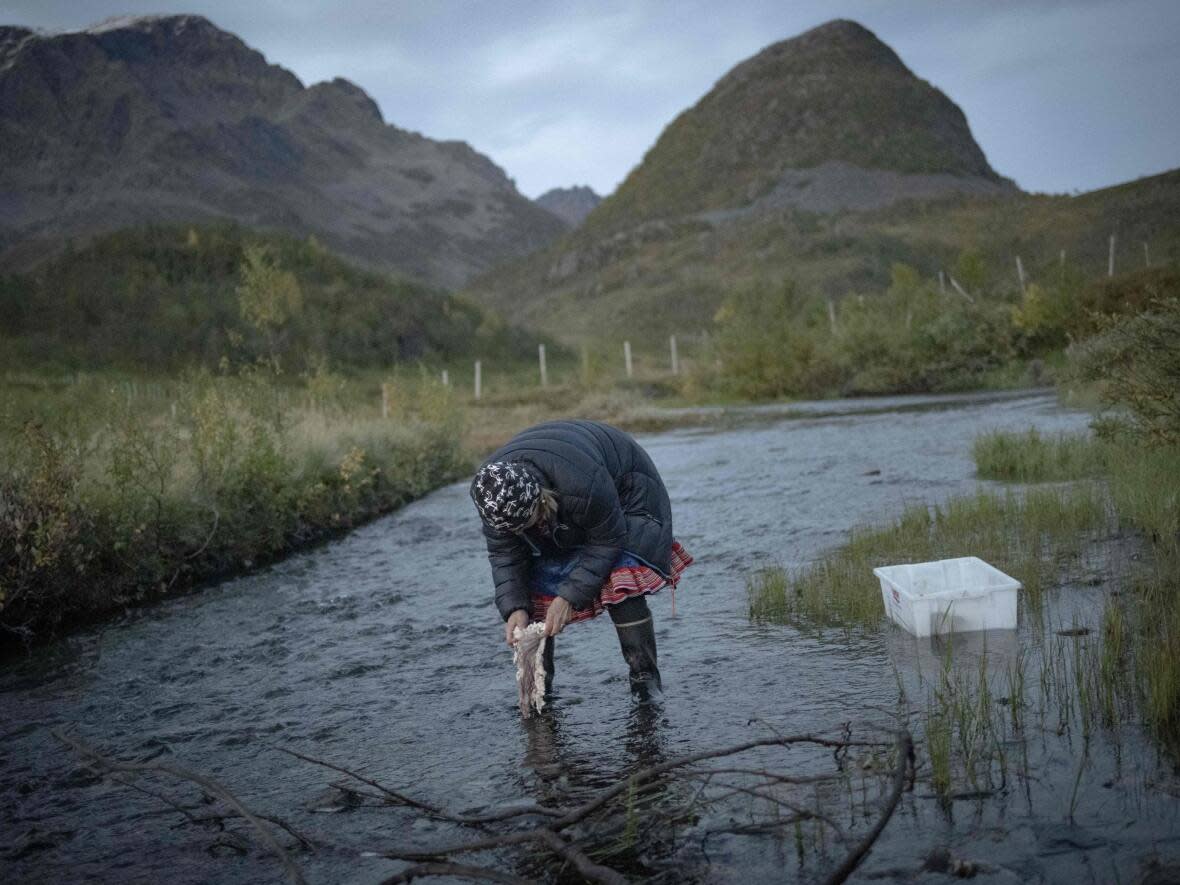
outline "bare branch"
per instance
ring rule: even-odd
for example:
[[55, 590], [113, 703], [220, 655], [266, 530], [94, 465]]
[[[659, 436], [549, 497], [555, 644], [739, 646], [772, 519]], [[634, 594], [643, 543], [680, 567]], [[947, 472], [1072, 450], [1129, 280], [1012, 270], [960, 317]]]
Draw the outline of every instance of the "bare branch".
[[587, 879], [607, 885], [624, 885], [626, 879], [613, 870], [594, 863], [583, 853], [552, 830], [545, 828], [536, 828], [487, 838], [479, 841], [441, 847], [428, 851], [408, 849], [392, 849], [374, 853], [391, 859], [428, 862], [442, 859], [454, 854], [489, 850], [534, 842], [539, 842], [572, 864]]
[[769, 789], [771, 785], [748, 787], [732, 784], [721, 783], [717, 785], [730, 791], [717, 798], [718, 801], [739, 794], [765, 800], [795, 813], [798, 819], [813, 819], [821, 821], [829, 826], [836, 834], [840, 840], [845, 841], [847, 837], [843, 828], [834, 818], [821, 812], [805, 808], [782, 798], [767, 794], [761, 789]]
[[540, 840], [561, 857], [571, 863], [580, 874], [588, 880], [606, 885], [625, 885], [627, 879], [619, 873], [607, 867], [594, 863], [585, 854], [551, 830], [542, 828], [536, 831]]
[[630, 777], [602, 791], [594, 798], [554, 821], [551, 828], [558, 830], [577, 822], [596, 811], [612, 799], [628, 790], [632, 783], [638, 784], [670, 771], [704, 760], [734, 755], [756, 748], [772, 746], [785, 746], [795, 744], [811, 744], [828, 747], [861, 746], [878, 748], [888, 744], [884, 742], [856, 741], [844, 741], [808, 734], [789, 736], [779, 736], [757, 739], [724, 748], [699, 752], [676, 758], [641, 770]]
[[436, 816], [448, 817], [445, 812], [433, 805], [408, 797], [356, 772], [330, 762], [306, 755], [288, 748], [268, 744], [271, 748], [299, 759], [346, 775], [377, 790], [385, 796], [387, 800], [397, 804], [412, 807]]
[[223, 801], [254, 827], [262, 842], [277, 856], [293, 882], [304, 885], [306, 881], [298, 867], [258, 817], [249, 811], [236, 796], [220, 783], [200, 774], [170, 763], [157, 761], [138, 763], [121, 761], [105, 756], [79, 739], [66, 734], [60, 729], [52, 729], [51, 733], [61, 742], [98, 767], [117, 772], [161, 772], [196, 784]]
[[766, 781], [779, 784], [806, 785], [835, 781], [844, 779], [847, 775], [839, 772], [831, 774], [808, 776], [795, 776], [778, 774], [768, 770], [738, 767], [718, 767], [684, 769], [680, 773], [686, 776], [697, 777], [720, 774], [736, 774], [763, 777]]
[[560, 811], [533, 804], [517, 806], [482, 815], [463, 815], [453, 814], [439, 807], [413, 798], [389, 788], [348, 768], [283, 747], [268, 744], [271, 748], [307, 762], [344, 774], [379, 791], [383, 796], [352, 790], [358, 795], [363, 795], [369, 798], [381, 798], [385, 801], [418, 809], [435, 818], [459, 824], [477, 826], [527, 815], [560, 816]]
[[908, 777], [914, 766], [914, 749], [912, 737], [907, 729], [903, 729], [897, 736], [897, 766], [894, 773], [893, 788], [884, 808], [873, 827], [860, 841], [841, 863], [824, 881], [825, 885], [839, 885], [848, 878], [867, 854], [889, 821], [907, 785]]
[[502, 883], [506, 885], [534, 885], [533, 881], [486, 868], [443, 862], [430, 862], [412, 866], [382, 881], [381, 885], [396, 885], [396, 883], [408, 883], [417, 878], [435, 876], [451, 876], [476, 880], [484, 880]]

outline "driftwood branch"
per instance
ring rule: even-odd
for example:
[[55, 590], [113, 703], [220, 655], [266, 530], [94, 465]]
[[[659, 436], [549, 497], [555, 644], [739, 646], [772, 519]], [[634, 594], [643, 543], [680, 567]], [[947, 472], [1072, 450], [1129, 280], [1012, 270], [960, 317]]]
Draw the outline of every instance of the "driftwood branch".
[[51, 733], [61, 742], [71, 748], [93, 766], [113, 772], [133, 773], [152, 772], [165, 774], [196, 784], [223, 801], [254, 828], [263, 844], [277, 856], [291, 880], [299, 885], [305, 885], [306, 881], [299, 868], [284, 849], [256, 815], [249, 811], [237, 797], [219, 782], [191, 770], [166, 762], [126, 762], [106, 756], [79, 739], [65, 733], [59, 729], [53, 729]]
[[442, 810], [430, 804], [408, 797], [356, 772], [326, 761], [300, 753], [291, 749], [278, 746], [270, 745], [273, 749], [299, 759], [346, 775], [379, 791], [391, 803], [415, 808], [434, 816], [446, 816]]
[[875, 741], [843, 741], [812, 734], [781, 735], [753, 740], [719, 749], [704, 751], [679, 757], [640, 770], [629, 778], [599, 792], [597, 796], [555, 820], [551, 827], [556, 830], [569, 826], [583, 819], [629, 789], [633, 783], [637, 785], [658, 776], [692, 764], [710, 759], [727, 757], [761, 747], [809, 744], [834, 748], [858, 746], [877, 748], [889, 745], [885, 742]]
[[867, 854], [891, 818], [908, 783], [912, 785], [911, 775], [914, 768], [914, 750], [912, 737], [908, 730], [903, 730], [898, 734], [897, 745], [897, 764], [894, 774], [892, 790], [886, 802], [885, 807], [871, 830], [863, 837], [841, 863], [824, 881], [824, 885], [839, 885], [848, 878]]
[[383, 880], [381, 885], [395, 885], [395, 883], [408, 883], [417, 878], [436, 876], [449, 876], [477, 880], [484, 880], [515, 885], [535, 885], [531, 880], [487, 868], [443, 862], [430, 862], [413, 866]]
[[435, 805], [415, 799], [345, 767], [303, 754], [288, 748], [272, 745], [273, 749], [299, 759], [346, 775], [377, 790], [382, 796], [366, 793], [359, 793], [370, 798], [383, 798], [388, 803], [415, 808], [434, 818], [458, 824], [475, 826], [507, 820], [516, 817], [532, 815], [559, 816], [559, 811], [534, 804], [516, 806], [483, 815], [469, 815], [453, 814]]
[[[835, 738], [822, 733], [780, 734], [755, 739], [721, 748], [699, 751], [647, 766], [596, 792], [580, 804], [564, 807], [548, 807], [533, 803], [502, 808], [479, 814], [460, 814], [386, 786], [352, 769], [290, 749], [267, 744], [282, 753], [343, 775], [368, 789], [355, 789], [346, 781], [336, 785], [386, 805], [402, 806], [418, 814], [460, 826], [478, 828], [481, 832], [434, 847], [395, 847], [364, 853], [411, 865], [384, 880], [393, 884], [436, 875], [517, 884], [528, 880], [490, 867], [459, 863], [455, 857], [530, 845], [550, 853], [586, 880], [607, 885], [625, 885], [624, 875], [590, 858], [582, 847], [584, 837], [573, 838], [570, 830], [625, 797], [629, 811], [650, 806], [650, 822], [671, 821], [700, 805], [726, 802], [743, 795], [769, 803], [767, 810], [775, 816], [698, 832], [706, 843], [710, 833], [769, 833], [809, 819], [829, 828], [848, 845], [856, 833], [846, 834], [833, 818], [793, 800], [785, 787], [836, 782], [849, 777], [845, 769], [847, 751], [857, 747], [880, 751], [894, 744], [893, 740], [853, 740], [850, 724], [846, 723]], [[308, 850], [316, 844], [280, 819], [252, 812], [227, 788], [211, 778], [171, 762], [155, 760], [125, 761], [107, 756], [71, 734], [55, 729], [54, 736], [110, 779], [159, 800], [183, 815], [188, 823], [222, 825], [224, 821], [237, 816], [252, 827], [261, 843], [279, 859], [289, 878], [298, 885], [306, 882], [300, 870], [264, 821], [287, 832]], [[915, 775], [913, 741], [909, 731], [901, 727], [896, 734], [896, 763], [889, 792], [874, 823], [824, 881], [833, 885], [843, 883], [866, 857], [892, 817], [908, 784], [911, 789]], [[726, 762], [714, 767], [701, 764], [762, 748], [784, 748], [796, 745], [830, 748], [839, 773], [800, 776]], [[199, 809], [136, 783], [135, 774], [158, 773], [195, 784], [226, 807]], [[658, 793], [653, 804], [648, 794], [671, 781], [693, 787], [693, 797], [684, 805], [680, 797], [670, 809]], [[222, 827], [226, 847], [240, 852], [247, 847], [238, 836]], [[488, 825], [509, 823], [508, 832]]]
[[551, 829], [540, 827], [526, 830], [490, 837], [477, 841], [445, 846], [428, 851], [409, 849], [394, 849], [376, 853], [391, 859], [413, 861], [434, 861], [443, 859], [455, 854], [478, 852], [530, 843], [540, 843], [571, 864], [588, 880], [606, 885], [624, 885], [626, 879], [616, 871], [593, 862], [581, 851]]
[[[494, 877], [504, 875], [481, 867], [462, 867], [449, 861], [453, 856], [502, 849], [527, 844], [542, 845], [573, 866], [586, 879], [608, 885], [621, 885], [627, 880], [618, 872], [594, 862], [575, 845], [561, 836], [561, 831], [582, 821], [626, 793], [649, 787], [658, 777], [684, 769], [707, 783], [715, 773], [706, 768], [689, 768], [700, 762], [728, 757], [759, 748], [803, 744], [831, 748], [839, 755], [852, 747], [879, 749], [890, 746], [888, 741], [852, 741], [847, 728], [839, 739], [816, 734], [782, 735], [756, 739], [725, 747], [685, 755], [642, 769], [593, 795], [589, 800], [566, 811], [534, 805], [509, 808], [483, 815], [455, 815], [433, 804], [413, 798], [340, 765], [323, 761], [294, 750], [274, 747], [292, 756], [346, 775], [370, 787], [392, 803], [408, 806], [432, 817], [462, 825], [479, 826], [534, 814], [551, 818], [546, 824], [467, 841], [459, 841], [430, 848], [396, 847], [373, 851], [373, 855], [416, 864], [385, 881], [402, 883], [413, 878], [434, 875], [461, 875], [459, 869], [468, 870], [469, 877], [512, 882]], [[762, 775], [764, 782], [751, 788], [729, 784], [718, 785], [735, 793], [742, 793], [775, 803], [796, 813], [787, 822], [810, 819], [822, 821], [845, 839], [844, 833], [832, 818], [761, 791], [777, 785], [793, 783], [790, 777], [756, 769], [729, 769], [729, 772]], [[755, 825], [747, 832], [766, 832], [784, 825], [781, 820], [773, 825]], [[857, 862], [869, 848], [858, 845]], [[794, 779], [804, 783], [818, 783], [820, 778]], [[881, 829], [887, 821], [887, 815], [878, 823]], [[702, 795], [699, 790], [690, 806]]]

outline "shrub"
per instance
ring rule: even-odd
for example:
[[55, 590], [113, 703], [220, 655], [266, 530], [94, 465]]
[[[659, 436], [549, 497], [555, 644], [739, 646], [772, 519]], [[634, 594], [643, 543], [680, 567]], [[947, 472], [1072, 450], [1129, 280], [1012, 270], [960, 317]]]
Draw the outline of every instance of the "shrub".
[[826, 322], [816, 304], [801, 297], [792, 281], [785, 281], [777, 287], [760, 284], [736, 291], [723, 304], [715, 318], [719, 327], [718, 348], [724, 377], [738, 395], [761, 398], [800, 394], [818, 395], [832, 390], [839, 382], [839, 371], [830, 347], [821, 330]]
[[295, 394], [310, 401], [309, 390], [290, 389], [265, 371], [251, 370], [236, 377], [197, 375], [174, 387], [176, 415], [152, 399], [135, 400], [104, 384], [88, 385], [85, 396], [69, 388], [53, 397], [42, 392], [30, 401], [58, 421], [28, 420], [0, 431], [0, 630], [27, 640], [49, 634], [61, 623], [90, 617], [274, 559], [289, 550], [351, 526], [423, 494], [456, 475], [467, 465], [460, 449], [460, 414], [447, 389], [436, 383], [399, 386], [389, 418], [376, 416], [370, 390], [360, 405], [346, 388], [315, 400], [315, 408], [288, 408], [283, 404]]
[[1136, 316], [1107, 319], [1102, 332], [1073, 349], [1074, 364], [1080, 378], [1099, 383], [1106, 403], [1129, 409], [1135, 430], [1153, 443], [1180, 444], [1180, 346], [1180, 296], [1180, 292], [1174, 292], [1171, 297], [1156, 299], [1147, 311]]

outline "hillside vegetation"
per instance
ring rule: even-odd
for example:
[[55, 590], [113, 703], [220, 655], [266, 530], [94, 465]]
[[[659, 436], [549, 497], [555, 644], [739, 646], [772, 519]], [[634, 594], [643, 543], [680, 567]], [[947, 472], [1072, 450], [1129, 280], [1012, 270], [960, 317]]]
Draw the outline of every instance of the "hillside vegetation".
[[382, 367], [406, 361], [443, 361], [472, 353], [511, 361], [535, 355], [536, 339], [506, 327], [499, 319], [471, 302], [415, 283], [357, 269], [319, 246], [314, 240], [256, 233], [234, 226], [136, 228], [103, 237], [80, 251], [69, 251], [28, 274], [0, 276], [0, 314], [5, 368], [86, 370], [107, 367], [139, 372], [174, 371], [199, 365], [209, 368], [266, 359], [288, 372], [304, 372], [324, 361], [338, 368]]
[[1115, 234], [1115, 274], [1180, 261], [1180, 170], [1075, 197], [1022, 195], [997, 198], [959, 197], [933, 202], [909, 202], [874, 211], [819, 214], [791, 209], [712, 223], [700, 219], [648, 224], [586, 244], [570, 237], [559, 246], [485, 276], [466, 292], [482, 303], [505, 312], [512, 320], [572, 342], [595, 343], [630, 338], [637, 353], [663, 349], [668, 335], [677, 334], [683, 342], [718, 332], [714, 319], [723, 302], [754, 286], [770, 291], [789, 281], [802, 296], [837, 303], [881, 298], [891, 287], [894, 264], [908, 265], [930, 287], [944, 293], [948, 311], [964, 298], [953, 288], [951, 277], [979, 303], [1014, 306], [1022, 296], [1015, 260], [1020, 257], [1027, 281], [1043, 288], [1067, 283], [1075, 289], [1107, 278], [1110, 234]]

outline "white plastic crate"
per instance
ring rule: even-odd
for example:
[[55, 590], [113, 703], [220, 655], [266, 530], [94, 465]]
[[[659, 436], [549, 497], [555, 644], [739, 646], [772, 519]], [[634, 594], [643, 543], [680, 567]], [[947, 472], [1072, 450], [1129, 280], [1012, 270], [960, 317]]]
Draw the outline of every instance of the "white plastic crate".
[[1021, 586], [1019, 582], [977, 557], [963, 557], [930, 562], [880, 567], [873, 570], [880, 581], [886, 611], [891, 619], [916, 637], [926, 637], [934, 634], [1011, 629], [1017, 627], [1017, 591]]

